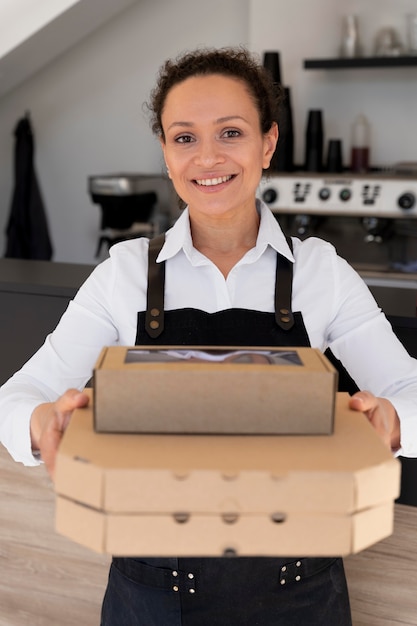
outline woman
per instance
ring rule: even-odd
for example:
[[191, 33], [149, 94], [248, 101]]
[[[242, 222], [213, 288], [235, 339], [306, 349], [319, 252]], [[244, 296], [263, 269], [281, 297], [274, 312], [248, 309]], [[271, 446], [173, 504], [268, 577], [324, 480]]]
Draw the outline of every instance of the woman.
[[[362, 390], [350, 399], [351, 408], [364, 411], [389, 448], [411, 456], [416, 455], [417, 366], [399, 343], [363, 282], [327, 243], [316, 239], [287, 241], [270, 210], [255, 198], [262, 171], [268, 169], [278, 138], [274, 87], [259, 65], [243, 50], [208, 50], [188, 54], [162, 68], [150, 107], [170, 178], [187, 207], [164, 241], [153, 241], [148, 257], [148, 240], [140, 239], [113, 246], [110, 259], [96, 268], [40, 351], [3, 388], [0, 393], [1, 437], [15, 459], [34, 465], [37, 450], [53, 476], [55, 452], [73, 410], [86, 404], [88, 398], [79, 391], [87, 381], [102, 346], [114, 344], [254, 345], [313, 346], [324, 351], [329, 345]], [[351, 624], [346, 584], [341, 559], [303, 559], [298, 555], [289, 558], [113, 559], [103, 609], [102, 626], [169, 626], [307, 624]], [[149, 326], [146, 314], [149, 283], [149, 308], [153, 297], [164, 298], [164, 324]], [[282, 302], [296, 312], [287, 319], [275, 318]], [[161, 285], [159, 268], [166, 269]], [[303, 572], [300, 582], [293, 573]]]

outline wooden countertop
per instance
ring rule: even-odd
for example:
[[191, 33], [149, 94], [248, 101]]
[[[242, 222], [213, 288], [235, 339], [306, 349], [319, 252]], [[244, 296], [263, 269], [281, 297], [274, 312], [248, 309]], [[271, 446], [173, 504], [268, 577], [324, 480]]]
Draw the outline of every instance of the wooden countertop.
[[396, 504], [395, 509], [394, 532], [391, 536], [358, 554], [345, 558], [345, 567], [350, 593], [353, 618], [353, 626], [393, 626], [397, 624], [404, 626], [416, 626], [417, 619], [417, 508]]
[[[54, 492], [44, 467], [26, 468], [12, 461], [4, 448], [0, 446], [0, 551], [2, 566], [0, 574], [0, 626], [26, 626], [31, 623], [40, 626], [73, 626], [78, 623], [87, 626], [97, 626], [108, 573], [109, 557], [96, 554], [56, 534], [54, 530]], [[417, 596], [416, 592], [417, 568], [417, 508], [396, 505], [394, 534], [364, 552], [344, 559], [351, 598], [353, 626], [415, 626], [417, 622]]]

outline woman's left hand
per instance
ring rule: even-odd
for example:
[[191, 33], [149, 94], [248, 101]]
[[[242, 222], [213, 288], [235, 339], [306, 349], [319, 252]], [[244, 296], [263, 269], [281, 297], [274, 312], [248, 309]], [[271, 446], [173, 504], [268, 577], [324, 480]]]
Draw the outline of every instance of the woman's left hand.
[[374, 396], [371, 392], [365, 391], [359, 391], [352, 396], [349, 401], [349, 408], [363, 412], [381, 437], [387, 447], [394, 452], [400, 448], [400, 423], [398, 415], [393, 405], [387, 399]]

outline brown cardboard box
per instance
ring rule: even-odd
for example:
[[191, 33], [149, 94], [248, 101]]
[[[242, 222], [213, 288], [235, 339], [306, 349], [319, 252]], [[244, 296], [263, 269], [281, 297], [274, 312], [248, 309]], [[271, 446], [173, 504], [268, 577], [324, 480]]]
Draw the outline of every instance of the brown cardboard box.
[[[337, 388], [337, 372], [320, 351], [310, 348], [268, 348], [205, 347], [163, 346], [157, 347], [112, 347], [104, 349], [95, 367], [94, 382], [95, 429], [100, 432], [248, 434], [331, 434], [333, 427], [335, 392]], [[175, 353], [177, 359], [164, 362], [159, 359], [172, 359]], [[211, 361], [202, 360], [208, 356], [212, 359], [227, 359]]]
[[56, 516], [57, 531], [78, 542], [99, 552], [121, 555], [164, 556], [220, 556], [229, 550], [239, 555], [289, 555], [318, 556], [345, 555], [359, 551], [391, 534], [393, 521], [393, 503], [399, 492], [400, 466], [385, 447], [364, 415], [348, 409], [348, 394], [337, 394], [334, 435], [330, 436], [271, 436], [106, 434], [94, 432], [92, 407], [76, 411], [62, 441], [57, 458], [55, 486], [57, 495]]

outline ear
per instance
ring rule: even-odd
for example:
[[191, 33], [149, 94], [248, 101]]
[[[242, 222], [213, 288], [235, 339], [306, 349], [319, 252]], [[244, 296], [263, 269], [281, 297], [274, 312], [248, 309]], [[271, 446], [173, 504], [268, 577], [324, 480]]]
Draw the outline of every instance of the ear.
[[273, 155], [275, 151], [278, 140], [279, 134], [277, 122], [273, 122], [270, 129], [264, 136], [264, 144], [263, 165], [263, 169], [268, 169]]

